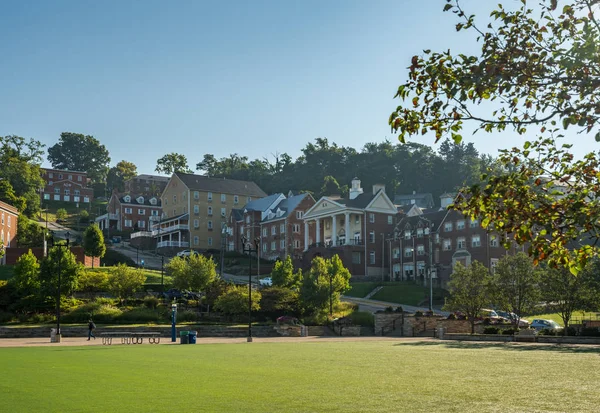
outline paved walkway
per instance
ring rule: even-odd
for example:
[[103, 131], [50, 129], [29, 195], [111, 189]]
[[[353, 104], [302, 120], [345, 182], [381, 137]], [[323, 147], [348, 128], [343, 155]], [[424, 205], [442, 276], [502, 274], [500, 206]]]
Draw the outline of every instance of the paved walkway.
[[[358, 304], [362, 311], [372, 311], [383, 310], [388, 307], [392, 307], [395, 308], [402, 305], [403, 310], [409, 312], [423, 311], [422, 312], [428, 311], [428, 307], [419, 307], [395, 303], [381, 301], [363, 298], [360, 298], [345, 296], [340, 297], [345, 301], [346, 301]], [[447, 316], [451, 313], [434, 308], [435, 314], [439, 314]]]
[[[254, 338], [253, 343], [281, 343], [336, 342], [369, 341], [389, 341], [398, 342], [431, 341], [431, 338], [408, 338], [367, 336], [363, 337], [347, 337], [311, 336], [309, 337], [274, 337]], [[102, 341], [100, 337], [95, 340], [87, 341], [86, 337], [70, 337], [68, 338], [63, 338], [61, 343], [50, 343], [50, 338], [12, 338], [0, 339], [0, 348], [17, 347], [57, 347], [80, 346], [102, 346]], [[197, 338], [197, 344], [236, 344], [247, 343], [247, 338], [201, 337]], [[166, 337], [161, 337], [160, 345], [179, 345], [179, 342], [172, 343], [170, 338]], [[119, 340], [114, 339], [112, 346], [122, 346]], [[145, 339], [143, 346], [149, 345]], [[131, 346], [140, 346], [138, 345], [128, 345]]]

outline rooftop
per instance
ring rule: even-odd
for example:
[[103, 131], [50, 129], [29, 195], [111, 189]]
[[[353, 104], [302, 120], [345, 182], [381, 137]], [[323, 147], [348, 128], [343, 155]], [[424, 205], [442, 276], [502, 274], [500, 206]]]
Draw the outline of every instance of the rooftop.
[[267, 194], [255, 183], [251, 181], [245, 181], [220, 178], [212, 178], [201, 175], [191, 174], [175, 173], [190, 190], [195, 190], [209, 192], [248, 196], [252, 197], [261, 198], [266, 197]]

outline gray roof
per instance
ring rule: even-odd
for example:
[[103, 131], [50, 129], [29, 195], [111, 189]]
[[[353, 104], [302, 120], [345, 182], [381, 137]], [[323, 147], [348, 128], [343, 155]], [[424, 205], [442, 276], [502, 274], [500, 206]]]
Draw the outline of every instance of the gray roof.
[[208, 192], [221, 193], [236, 195], [249, 196], [259, 198], [265, 197], [266, 193], [254, 182], [228, 179], [222, 178], [212, 178], [201, 175], [179, 173], [175, 173], [189, 189]]
[[170, 178], [170, 177], [161, 176], [155, 175], [143, 174], [141, 174], [134, 177], [127, 181], [138, 179], [151, 180], [168, 182]]
[[414, 193], [412, 194], [405, 194], [395, 195], [394, 199], [394, 203], [401, 205], [406, 204], [410, 204], [413, 199], [415, 202], [419, 207], [431, 207], [435, 204], [433, 200], [433, 197], [431, 193]]
[[258, 211], [263, 212], [267, 211], [272, 204], [283, 194], [277, 193], [267, 196], [253, 200], [245, 205], [243, 209], [250, 211]]
[[374, 198], [376, 196], [369, 192], [370, 193], [365, 193], [359, 194], [356, 198], [352, 199], [335, 199], [335, 202], [345, 205], [350, 208], [354, 208], [363, 209], [367, 207]]
[[[119, 201], [124, 204], [139, 205], [149, 206], [154, 207], [161, 207], [161, 201], [160, 197], [156, 196], [150, 196], [139, 194], [123, 194], [118, 196]], [[152, 205], [149, 200], [155, 198], [157, 201], [156, 205]], [[128, 195], [131, 197], [131, 202], [126, 202], [124, 198]], [[144, 198], [144, 202], [140, 204], [137, 200], [140, 196]]]
[[397, 226], [397, 230], [403, 230], [407, 225], [407, 224], [414, 228], [420, 222], [424, 223], [427, 222], [433, 223], [432, 231], [436, 231], [439, 227], [444, 219], [448, 211], [444, 210], [434, 212], [410, 217], [405, 216], [400, 220]]
[[234, 220], [237, 221], [242, 221], [243, 219], [243, 211], [244, 210], [235, 208], [231, 210], [231, 215], [232, 215]]
[[309, 194], [303, 193], [304, 194], [295, 195], [281, 201], [280, 203], [273, 207], [273, 213], [279, 209], [285, 213], [281, 216], [263, 220], [263, 222], [268, 222], [282, 219], [288, 217], [290, 213], [294, 211], [298, 206]]

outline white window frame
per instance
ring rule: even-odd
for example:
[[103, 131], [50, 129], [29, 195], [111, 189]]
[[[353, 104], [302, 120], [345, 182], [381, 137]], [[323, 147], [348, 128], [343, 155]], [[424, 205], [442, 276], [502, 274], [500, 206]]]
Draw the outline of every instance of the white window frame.
[[284, 234], [285, 232], [285, 224], [280, 224], [280, 234]]
[[238, 205], [237, 204], [239, 203], [239, 197], [238, 195], [234, 195], [234, 204]]
[[138, 209], [138, 215], [145, 215], [145, 211], [146, 213], [145, 209]]
[[221, 217], [226, 217], [226, 208], [221, 208]]
[[481, 236], [477, 234], [475, 235], [473, 235], [472, 238], [471, 243], [472, 241], [472, 246], [473, 248], [480, 247], [481, 245]]
[[220, 195], [221, 203], [226, 203], [226, 194], [222, 194]]
[[369, 256], [369, 263], [371, 264], [375, 264], [376, 262], [376, 255], [375, 251], [370, 251]]
[[208, 192], [207, 195], [207, 199], [208, 201], [212, 201], [213, 200], [213, 196], [212, 192]]
[[213, 229], [213, 224], [212, 220], [208, 220], [207, 223], [207, 228], [209, 229]]
[[275, 235], [277, 234], [276, 230], [277, 231], [276, 225], [271, 225], [271, 235]]
[[373, 213], [369, 213], [369, 223], [375, 223], [375, 214]]
[[267, 237], [268, 235], [268, 231], [267, 227], [263, 227], [263, 229], [262, 233], [263, 237]]

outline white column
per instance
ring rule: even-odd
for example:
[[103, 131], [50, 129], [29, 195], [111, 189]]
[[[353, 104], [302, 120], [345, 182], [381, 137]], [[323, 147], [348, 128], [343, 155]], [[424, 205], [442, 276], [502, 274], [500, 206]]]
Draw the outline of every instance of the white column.
[[333, 215], [332, 218], [332, 245], [335, 246], [336, 246], [337, 242], [336, 243], [337, 231], [337, 219], [336, 215]]
[[348, 245], [350, 244], [350, 236], [351, 238], [350, 231], [350, 214], [351, 213], [347, 212], [345, 214], [345, 234], [346, 232], [345, 244]]
[[321, 220], [318, 218], [316, 220], [316, 241], [315, 241], [317, 244], [321, 242], [320, 235], [320, 224]]
[[308, 250], [309, 244], [308, 246], [309, 240], [309, 225], [307, 221], [305, 221], [304, 224], [304, 251]]

